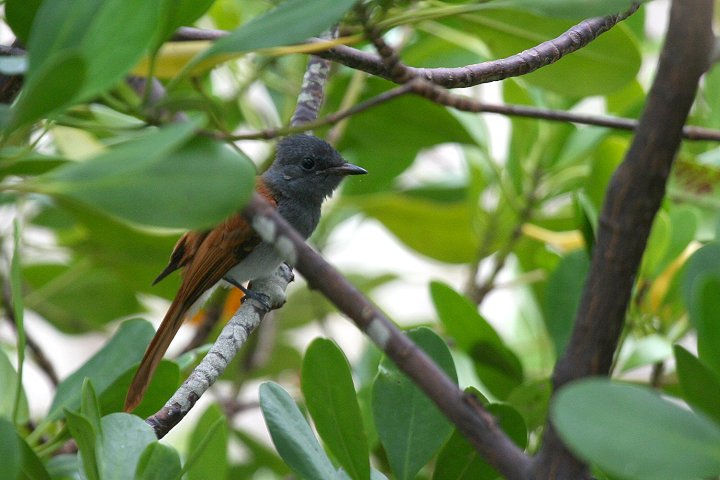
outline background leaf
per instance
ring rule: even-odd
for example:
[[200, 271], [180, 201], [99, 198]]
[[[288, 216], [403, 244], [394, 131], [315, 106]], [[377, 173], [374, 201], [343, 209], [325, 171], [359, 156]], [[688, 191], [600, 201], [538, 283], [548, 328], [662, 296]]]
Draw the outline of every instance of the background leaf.
[[674, 348], [677, 371], [684, 396], [686, 400], [692, 407], [713, 419], [720, 425], [720, 375], [706, 366], [698, 359], [678, 344]]
[[122, 146], [93, 160], [61, 167], [30, 186], [42, 192], [79, 201], [121, 219], [142, 224], [169, 227], [197, 228], [216, 224], [241, 208], [252, 193], [255, 178], [253, 165], [250, 161], [219, 142], [208, 138], [197, 137], [181, 146], [194, 126], [192, 122], [164, 128], [158, 132]]
[[626, 478], [656, 480], [668, 479], [679, 480], [714, 476], [720, 472], [720, 428], [708, 420], [664, 400], [654, 392], [644, 388], [613, 383], [602, 379], [593, 379], [575, 382], [563, 388], [556, 396], [551, 411], [553, 423], [561, 437], [577, 455], [584, 459], [595, 463], [608, 472]]
[[230, 53], [237, 53], [283, 45], [288, 45], [300, 42], [312, 36], [319, 35], [338, 21], [354, 4], [355, 0], [288, 0], [269, 12], [240, 27], [225, 37], [215, 42], [212, 47], [204, 52], [191, 62], [191, 66], [196, 65], [202, 61], [214, 56]]
[[[452, 426], [429, 398], [389, 359], [385, 358], [381, 364], [373, 386], [372, 408], [375, 425], [391, 466], [397, 478], [402, 480], [414, 478], [420, 469], [429, 461], [451, 434]], [[431, 330], [422, 326], [406, 333], [453, 381], [458, 382], [455, 367], [447, 345]]]
[[227, 456], [228, 442], [228, 435], [227, 422], [223, 413], [217, 405], [211, 405], [202, 415], [190, 439], [192, 460], [187, 461], [192, 464], [187, 471], [188, 480], [215, 478], [220, 478], [225, 476], [228, 464]]
[[100, 459], [99, 463], [101, 467], [101, 479], [120, 479], [134, 480], [140, 457], [143, 451], [152, 443], [157, 441], [153, 430], [144, 420], [134, 415], [122, 413], [113, 413], [102, 418], [101, 424], [103, 433], [101, 445], [98, 451]]
[[11, 422], [4, 418], [0, 417], [0, 453], [4, 461], [3, 470], [8, 479], [13, 479], [17, 478], [21, 470], [21, 465], [22, 461], [20, 444], [22, 440], [19, 438], [14, 426]]
[[466, 263], [476, 256], [479, 241], [473, 230], [472, 215], [467, 202], [436, 202], [414, 198], [398, 194], [385, 194], [366, 197], [353, 202], [366, 214], [378, 220], [402, 242], [419, 253], [431, 258], [450, 263]]
[[464, 350], [474, 361], [475, 370], [479, 378], [492, 394], [501, 399], [506, 398], [513, 389], [523, 382], [523, 368], [515, 354], [505, 345], [503, 341], [493, 328], [478, 312], [476, 307], [469, 300], [446, 285], [438, 282], [432, 282], [430, 286], [430, 293], [437, 313], [448, 335], [452, 337], [460, 349]]
[[352, 479], [370, 479], [369, 452], [365, 433], [348, 362], [341, 350], [330, 340], [318, 338], [312, 342], [305, 353], [302, 369], [302, 389], [306, 404], [319, 434], [331, 452]]
[[140, 480], [175, 480], [181, 478], [181, 471], [180, 458], [178, 453], [173, 447], [157, 442], [153, 442], [148, 445], [143, 452], [138, 463], [135, 479]]
[[[452, 435], [439, 454], [433, 476], [433, 480], [493, 480], [500, 477], [499, 473], [492, 468], [477, 452], [473, 446], [462, 434], [455, 430]], [[503, 431], [521, 448], [525, 448], [527, 444], [527, 430], [522, 417], [514, 408], [506, 404], [495, 403], [487, 406], [488, 411], [494, 415]]]
[[121, 325], [117, 332], [106, 345], [72, 374], [58, 385], [57, 391], [49, 410], [48, 419], [53, 420], [61, 418], [63, 414], [63, 409], [77, 409], [80, 405], [80, 388], [86, 377], [92, 381], [98, 396], [102, 397], [105, 390], [113, 384], [116, 379], [139, 362], [143, 355], [146, 348], [154, 334], [154, 330], [148, 322], [141, 320], [128, 320]]
[[586, 251], [576, 251], [563, 257], [557, 267], [550, 276], [546, 290], [544, 318], [548, 331], [554, 342], [556, 358], [561, 357], [570, 338], [585, 281], [590, 264]]
[[264, 418], [276, 449], [285, 462], [300, 476], [306, 478], [334, 478], [335, 470], [325, 453], [321, 448], [312, 432], [310, 427], [293, 400], [280, 386], [271, 382], [264, 382], [260, 388], [260, 403]]

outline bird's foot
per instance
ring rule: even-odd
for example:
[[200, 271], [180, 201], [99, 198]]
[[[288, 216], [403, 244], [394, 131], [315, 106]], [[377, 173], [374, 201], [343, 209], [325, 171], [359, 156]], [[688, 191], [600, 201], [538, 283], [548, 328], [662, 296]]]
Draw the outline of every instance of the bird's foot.
[[243, 303], [248, 299], [254, 300], [261, 304], [264, 309], [269, 312], [272, 308], [270, 304], [270, 298], [266, 295], [247, 288], [238, 282], [231, 278], [227, 277], [223, 279], [242, 291], [244, 295], [242, 302]]

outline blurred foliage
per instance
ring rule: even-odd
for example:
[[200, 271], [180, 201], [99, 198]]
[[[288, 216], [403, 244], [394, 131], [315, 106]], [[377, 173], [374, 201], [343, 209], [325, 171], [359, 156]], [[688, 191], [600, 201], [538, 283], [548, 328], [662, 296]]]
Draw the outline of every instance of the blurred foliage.
[[[6, 478], [267, 478], [343, 478], [495, 479], [499, 476], [393, 363], [370, 345], [352, 363], [331, 339], [315, 339], [304, 353], [297, 345], [298, 331], [335, 315], [334, 306], [306, 287], [291, 289], [287, 305], [263, 324], [221, 378], [218, 396], [194, 426], [180, 425], [189, 440], [181, 447], [157, 442], [148, 426], [137, 417], [119, 412], [130, 378], [154, 332], [145, 317], [148, 297], [172, 298], [179, 281], [174, 276], [151, 288], [182, 228], [205, 228], [242, 207], [252, 190], [256, 167], [238, 146], [220, 140], [226, 133], [286, 125], [296, 102], [307, 58], [284, 47], [320, 33], [342, 17], [341, 34], [361, 33], [351, 1], [145, 0], [6, 0], [5, 23], [30, 51], [27, 62], [0, 64], [24, 72], [24, 87], [16, 103], [0, 108], [0, 180], [3, 218], [16, 217], [23, 235], [2, 229], [3, 252], [14, 252], [3, 275], [5, 316], [16, 319], [19, 343], [3, 342], [0, 360], [0, 452]], [[566, 388], [551, 402], [550, 378], [554, 362], [566, 349], [588, 268], [606, 187], [629, 146], [630, 133], [515, 117], [498, 129], [495, 117], [458, 113], [412, 95], [369, 109], [323, 131], [348, 160], [364, 166], [371, 174], [350, 182], [327, 208], [313, 242], [321, 249], [331, 244], [334, 229], [353, 216], [376, 221], [415, 255], [437, 266], [467, 266], [466, 291], [436, 280], [428, 286], [432, 321], [407, 333], [451, 378], [486, 405], [512, 440], [531, 454], [538, 449], [548, 415], [576, 454], [592, 463], [597, 478], [706, 478], [720, 474], [720, 303], [719, 193], [720, 147], [710, 142], [684, 142], [645, 252], [613, 373], [626, 382], [591, 380]], [[624, 9], [632, 2], [547, 1], [372, 1], [373, 16], [410, 66], [456, 67], [509, 56], [557, 36], [582, 18]], [[640, 62], [654, 61], [659, 42], [646, 36], [644, 8], [587, 46], [544, 69], [500, 83], [500, 101], [569, 111], [591, 102], [606, 113], [637, 118], [648, 86]], [[67, 335], [103, 332], [106, 345], [56, 387], [45, 414], [31, 414], [21, 380], [25, 308]], [[323, 116], [392, 89], [388, 81], [336, 65], [328, 84]], [[137, 413], [144, 417], [160, 409], [207, 345], [164, 362]], [[707, 74], [689, 122], [720, 129], [720, 74], [717, 67]], [[234, 31], [220, 42], [169, 42], [173, 30], [186, 24]], [[364, 293], [407, 280], [390, 265], [386, 271], [346, 275]], [[154, 105], [122, 80], [129, 74], [159, 76], [168, 94]], [[258, 382], [271, 379], [259, 388], [260, 405], [274, 448], [233, 418], [256, 406]], [[485, 287], [510, 293], [513, 307], [500, 313], [477, 308]], [[81, 453], [56, 453], [72, 437]], [[399, 295], [392, 298], [401, 308], [418, 300]], [[272, 156], [262, 149], [255, 163], [266, 166]], [[673, 398], [673, 403], [648, 390], [650, 386]], [[188, 122], [172, 122], [180, 111], [188, 115]], [[223, 305], [226, 291], [211, 301]], [[41, 349], [54, 348], [38, 337]], [[239, 444], [243, 455], [229, 454]]]

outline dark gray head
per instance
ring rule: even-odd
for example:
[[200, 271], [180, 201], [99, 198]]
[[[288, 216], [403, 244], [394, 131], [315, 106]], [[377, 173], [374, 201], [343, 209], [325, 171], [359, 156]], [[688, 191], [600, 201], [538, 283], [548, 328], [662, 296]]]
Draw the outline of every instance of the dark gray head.
[[266, 184], [273, 192], [297, 201], [310, 201], [320, 203], [332, 194], [345, 176], [368, 173], [362, 168], [346, 162], [334, 148], [324, 141], [316, 137], [307, 135], [294, 135], [283, 139], [278, 143], [276, 158], [270, 168], [262, 175]]

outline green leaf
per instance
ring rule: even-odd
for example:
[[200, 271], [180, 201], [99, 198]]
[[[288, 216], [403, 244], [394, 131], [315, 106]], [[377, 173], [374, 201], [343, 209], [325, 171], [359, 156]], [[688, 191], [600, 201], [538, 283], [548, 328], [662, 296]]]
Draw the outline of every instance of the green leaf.
[[356, 393], [354, 387], [349, 363], [340, 348], [331, 340], [318, 338], [311, 343], [305, 354], [302, 367], [302, 390], [307, 408], [311, 415], [320, 436], [334, 456], [350, 477], [356, 480], [370, 480], [370, 470], [368, 446]]
[[623, 12], [629, 8], [634, 3], [634, 0], [605, 0], [601, 1], [593, 0], [544, 0], [540, 3], [535, 0], [500, 0], [492, 2], [493, 6], [503, 6], [528, 10], [538, 14], [553, 18], [561, 17], [564, 18], [586, 18], [602, 16]]
[[571, 335], [574, 322], [584, 286], [590, 263], [587, 253], [583, 250], [579, 250], [563, 257], [557, 267], [550, 276], [545, 292], [544, 315], [545, 324], [554, 343], [556, 358], [560, 358], [564, 352]]
[[320, 446], [310, 427], [292, 398], [278, 385], [272, 382], [266, 382], [261, 385], [259, 394], [261, 407], [265, 421], [277, 451], [294, 472], [304, 478], [334, 478], [335, 470], [327, 456]]
[[77, 454], [59, 454], [49, 459], [46, 463], [48, 473], [53, 480], [66, 480], [80, 478], [81, 473], [79, 469], [80, 467]]
[[38, 175], [46, 173], [50, 170], [64, 164], [67, 160], [54, 156], [48, 156], [39, 154], [34, 152], [27, 155], [18, 151], [8, 149], [4, 149], [0, 154], [0, 175], [4, 176], [11, 175], [18, 175], [22, 176], [29, 175]]
[[[656, 334], [652, 334], [636, 340], [629, 338], [625, 340], [623, 351], [621, 351], [621, 367], [620, 372], [626, 372], [639, 367], [650, 365], [666, 360], [672, 355], [672, 346], [666, 338]], [[626, 346], [630, 354], [623, 355]]]
[[549, 380], [544, 379], [542, 380], [535, 380], [527, 382], [515, 388], [507, 398], [507, 402], [519, 411], [528, 427], [531, 432], [546, 423], [549, 402], [551, 397], [552, 387]]
[[92, 422], [84, 415], [65, 409], [64, 414], [69, 431], [77, 444], [80, 454], [80, 458], [84, 473], [88, 480], [101, 480], [100, 476], [99, 453], [97, 447], [99, 442], [98, 433], [94, 430]]
[[[25, 267], [24, 274], [26, 285], [31, 287], [26, 296], [26, 307], [37, 312], [59, 329], [67, 333], [76, 333], [104, 327], [108, 323], [119, 318], [137, 313], [142, 307], [137, 297], [138, 291], [123, 283], [113, 271], [91, 265], [86, 257], [85, 261], [76, 262], [69, 265], [53, 264], [36, 264]], [[81, 255], [93, 255], [90, 249], [84, 251]], [[144, 278], [146, 286], [152, 277], [149, 275]], [[119, 257], [125, 257], [125, 252], [118, 252]]]
[[[86, 77], [86, 67], [84, 61], [77, 52], [72, 50], [54, 57], [37, 69], [32, 75], [28, 74], [21, 92], [16, 102], [11, 109], [11, 115], [4, 130], [11, 131], [21, 126], [34, 121], [69, 104]], [[58, 82], [57, 78], [62, 78], [63, 82]]]
[[[21, 466], [21, 474], [18, 478], [22, 480], [50, 480], [51, 476], [43, 463], [34, 451], [23, 438], [18, 435], [18, 439], [20, 447], [22, 463]], [[4, 453], [0, 453], [3, 459], [7, 458]], [[0, 452], [2, 452], [2, 447], [0, 447]]]
[[164, 0], [165, 4], [163, 9], [166, 13], [162, 19], [162, 28], [157, 29], [158, 35], [154, 49], [159, 48], [165, 40], [167, 40], [180, 26], [189, 26], [204, 14], [216, 0]]
[[90, 421], [95, 432], [102, 438], [103, 432], [101, 422], [101, 417], [100, 406], [91, 381], [89, 378], [85, 378], [82, 385], [81, 394], [81, 413]]
[[8, 24], [17, 38], [26, 44], [30, 35], [31, 27], [38, 9], [43, 0], [7, 0], [5, 4], [5, 17]]
[[140, 457], [135, 475], [136, 480], [176, 480], [181, 478], [181, 468], [180, 457], [178, 453], [173, 447], [157, 442], [153, 442], [147, 446]]
[[522, 365], [517, 357], [505, 344], [489, 323], [478, 312], [476, 306], [463, 296], [448, 286], [439, 282], [431, 282], [430, 292], [433, 303], [440, 319], [448, 335], [452, 337], [459, 348], [469, 354], [474, 361], [476, 372], [483, 383], [496, 397], [503, 399], [517, 386], [522, 383], [524, 377]]
[[594, 463], [611, 474], [638, 480], [678, 480], [714, 477], [720, 472], [720, 428], [708, 420], [661, 398], [657, 393], [645, 388], [613, 383], [604, 379], [592, 379], [575, 382], [561, 389], [556, 396], [551, 412], [554, 426], [563, 440], [575, 454], [581, 458]]
[[[143, 397], [141, 404], [132, 413], [142, 418], [146, 418], [158, 411], [179, 387], [180, 383], [180, 366], [174, 361], [162, 359], [159, 364], [151, 382]], [[101, 411], [106, 413], [122, 411], [129, 387], [136, 370], [134, 365], [115, 381], [103, 394], [101, 400]]]
[[677, 371], [684, 398], [693, 408], [707, 415], [720, 425], [720, 376], [681, 346], [675, 344], [674, 351]]
[[671, 227], [671, 234], [665, 250], [663, 259], [658, 264], [655, 274], [660, 274], [671, 263], [677, 259], [687, 247], [695, 238], [698, 228], [698, 219], [695, 210], [689, 207], [674, 207], [669, 212], [669, 219]]
[[154, 330], [148, 322], [143, 320], [128, 320], [121, 325], [117, 332], [104, 347], [59, 385], [48, 414], [48, 420], [53, 421], [62, 417], [64, 408], [71, 409], [77, 409], [80, 405], [80, 396], [81, 386], [85, 378], [89, 378], [101, 398], [106, 389], [113, 384], [115, 380], [140, 361], [149, 342], [154, 334]]
[[[515, 192], [519, 196], [523, 194], [530, 179], [531, 173], [535, 168], [532, 164], [537, 162], [537, 152], [539, 141], [540, 123], [537, 119], [517, 117], [512, 117], [510, 121], [512, 126], [508, 149], [506, 170]], [[503, 102], [510, 104], [535, 106], [536, 103], [529, 90], [521, 81], [512, 78], [502, 83]]]
[[[586, 46], [554, 63], [523, 76], [523, 81], [565, 96], [578, 97], [607, 94], [620, 88], [635, 79], [641, 63], [641, 57], [636, 39], [622, 23], [608, 31]], [[497, 57], [506, 57], [534, 47], [540, 43], [557, 37], [573, 25], [571, 21], [537, 16], [521, 10], [486, 10], [463, 16], [464, 28], [471, 31], [489, 47]], [[545, 2], [532, 2], [539, 6]]]
[[365, 214], [378, 220], [402, 242], [419, 253], [431, 258], [450, 263], [467, 263], [475, 260], [479, 244], [478, 239], [474, 232], [471, 209], [466, 201], [458, 202], [439, 202], [397, 194], [374, 194], [353, 201]]
[[[433, 480], [494, 480], [500, 476], [498, 472], [489, 465], [477, 452], [473, 446], [459, 431], [455, 430], [452, 435], [439, 454], [433, 476]], [[527, 430], [524, 420], [517, 410], [507, 404], [495, 403], [487, 406], [488, 411], [495, 417], [502, 430], [521, 448], [525, 448], [527, 444]]]
[[[413, 479], [421, 468], [431, 459], [452, 433], [452, 426], [431, 400], [387, 357], [381, 363], [373, 388], [372, 408], [375, 425], [393, 471], [399, 480]], [[451, 354], [446, 344], [430, 328], [423, 327], [407, 331], [407, 335], [456, 383], [457, 376]]]
[[18, 435], [13, 424], [4, 418], [0, 416], [0, 456], [3, 460], [3, 475], [9, 479], [14, 479], [18, 478], [21, 471], [22, 457], [21, 448], [20, 444], [21, 440]]
[[[236, 440], [240, 442], [248, 453], [249, 461], [243, 463], [243, 468], [247, 469], [244, 475], [235, 475], [230, 478], [249, 478], [260, 468], [268, 469], [281, 478], [286, 478], [291, 475], [291, 471], [287, 465], [278, 455], [272, 446], [268, 446], [265, 442], [258, 439], [252, 434], [244, 430], [233, 429], [232, 432]], [[230, 472], [237, 473], [232, 466]], [[237, 468], [237, 464], [233, 467]]]
[[[79, 322], [71, 322], [72, 317], [81, 318], [90, 326], [104, 325], [107, 321], [133, 314], [142, 308], [137, 299], [137, 293], [144, 293], [172, 299], [179, 285], [179, 275], [173, 275], [159, 284], [152, 286], [152, 281], [167, 263], [167, 258], [177, 240], [177, 233], [159, 236], [118, 221], [82, 205], [63, 201], [57, 208], [49, 207], [33, 220], [33, 224], [52, 229], [57, 232], [59, 245], [73, 252], [77, 268], [86, 268], [78, 278], [55, 290], [56, 295], [45, 295], [33, 308], [37, 310], [48, 303], [55, 307], [62, 306], [66, 314], [51, 316], [55, 322], [58, 316], [66, 318], [63, 322], [57, 324], [59, 328], [76, 332]], [[39, 271], [36, 279], [27, 278], [28, 283], [45, 292], [48, 282]], [[84, 308], [99, 303], [98, 298], [107, 308]], [[101, 281], [98, 286], [84, 280], [89, 276], [94, 281]], [[82, 289], [73, 287], [77, 283], [83, 284]], [[94, 299], [83, 291], [93, 292]], [[62, 273], [64, 267], [53, 266]], [[65, 272], [71, 275], [77, 271], [70, 270]], [[44, 310], [43, 315], [48, 317], [50, 312]], [[109, 295], [112, 288], [117, 295]], [[80, 258], [90, 262], [89, 267]]]
[[87, 68], [84, 81], [76, 86], [78, 90], [74, 98], [87, 99], [114, 85], [142, 58], [150, 44], [162, 14], [162, 0], [68, 0], [64, 2], [43, 2], [34, 20], [28, 44], [30, 63], [28, 80], [32, 79], [37, 71], [45, 64], [69, 51], [74, 51], [82, 58]]
[[186, 466], [188, 480], [203, 480], [213, 478], [225, 478], [228, 465], [228, 436], [227, 419], [218, 405], [213, 404], [204, 412], [191, 435], [190, 442], [191, 459]]
[[28, 187], [40, 192], [78, 201], [127, 221], [148, 225], [179, 228], [203, 228], [218, 223], [243, 206], [251, 194], [255, 179], [254, 168], [250, 161], [220, 142], [206, 137], [197, 137], [180, 146], [198, 123], [190, 122], [170, 126], [119, 147], [92, 160], [65, 165], [32, 183]]
[[[361, 194], [386, 192], [392, 187], [394, 179], [402, 172], [411, 165], [422, 149], [452, 142], [474, 145], [475, 141], [458, 119], [445, 108], [421, 98], [406, 95], [389, 102], [384, 103], [370, 110], [351, 117], [339, 147], [345, 157], [367, 169], [370, 174], [346, 183], [343, 188], [344, 193], [357, 195]], [[387, 91], [390, 85], [387, 81], [378, 79], [369, 79], [365, 85], [363, 99], [369, 98]], [[328, 103], [330, 108], [339, 107], [342, 96], [346, 94], [347, 84], [341, 83], [333, 86]], [[461, 224], [453, 228], [464, 228]]]
[[101, 475], [102, 480], [134, 480], [141, 455], [148, 446], [157, 441], [153, 429], [142, 419], [134, 415], [123, 413], [113, 413], [102, 418], [101, 424], [103, 433], [101, 442], [98, 451]]
[[708, 243], [694, 253], [688, 260], [685, 267], [682, 279], [681, 290], [685, 305], [689, 308], [694, 299], [695, 291], [697, 287], [696, 283], [700, 281], [703, 276], [710, 275], [720, 277], [720, 242], [714, 241]]
[[23, 386], [23, 375], [26, 344], [24, 322], [24, 306], [22, 284], [22, 275], [20, 245], [21, 240], [19, 219], [15, 219], [13, 223], [13, 254], [11, 262], [10, 281], [10, 286], [12, 302], [13, 318], [17, 335], [17, 361], [18, 367], [16, 375], [12, 375], [13, 371], [12, 366], [3, 369], [8, 377], [14, 377], [15, 384], [6, 390], [13, 392], [11, 416], [12, 421], [17, 424], [22, 420], [28, 418], [28, 405]]
[[690, 319], [697, 332], [698, 351], [700, 359], [720, 374], [720, 350], [718, 346], [720, 342], [720, 299], [717, 294], [720, 289], [720, 277], [708, 275], [697, 280], [694, 287], [692, 300], [688, 308]]
[[253, 50], [297, 43], [313, 36], [318, 35], [339, 21], [345, 13], [355, 4], [355, 0], [288, 0], [269, 12], [252, 20], [214, 43], [212, 47], [202, 53], [191, 62], [189, 68], [211, 57], [223, 54], [247, 52]]

